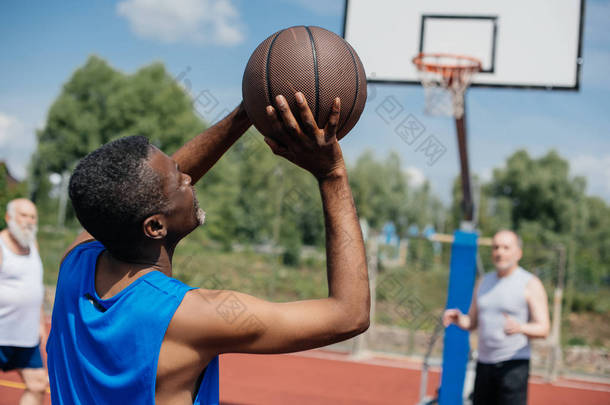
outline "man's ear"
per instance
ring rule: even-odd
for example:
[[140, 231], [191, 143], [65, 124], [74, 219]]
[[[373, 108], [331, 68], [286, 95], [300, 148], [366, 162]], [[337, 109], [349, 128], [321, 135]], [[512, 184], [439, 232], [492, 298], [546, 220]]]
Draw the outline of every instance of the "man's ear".
[[142, 228], [145, 236], [154, 239], [163, 239], [167, 234], [167, 229], [166, 225], [165, 216], [161, 214], [156, 214], [149, 217], [144, 220]]

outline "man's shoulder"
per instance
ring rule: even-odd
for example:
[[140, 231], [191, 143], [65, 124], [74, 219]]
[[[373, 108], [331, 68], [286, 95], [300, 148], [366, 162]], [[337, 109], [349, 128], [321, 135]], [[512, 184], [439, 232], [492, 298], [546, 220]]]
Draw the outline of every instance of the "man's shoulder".
[[90, 234], [85, 230], [83, 230], [75, 239], [65, 251], [60, 262], [61, 263], [63, 263], [67, 256], [77, 247], [93, 241], [95, 241], [95, 240], [91, 234]]
[[481, 284], [497, 279], [497, 276], [496, 271], [488, 271], [481, 276], [479, 280], [479, 284]]
[[517, 269], [521, 276], [522, 277], [529, 283], [533, 281], [531, 280], [538, 280], [539, 282], [539, 278], [533, 273], [527, 270], [520, 266]]
[[96, 240], [88, 240], [80, 243], [75, 246], [69, 250], [64, 258], [64, 261], [70, 257], [83, 252], [93, 250], [105, 250], [104, 245], [100, 242]]
[[71, 249], [63, 258], [60, 264], [60, 275], [65, 272], [69, 273], [72, 271], [77, 271], [77, 269], [84, 265], [89, 265], [93, 264], [99, 255], [105, 248], [102, 244], [96, 241], [89, 241], [78, 245]]
[[538, 286], [543, 286], [542, 280], [535, 274], [521, 269], [523, 272], [524, 279], [526, 283], [526, 288], [530, 288]]
[[172, 295], [182, 301], [184, 296], [190, 291], [196, 289], [188, 285], [176, 278], [168, 276], [160, 271], [154, 271], [147, 274], [145, 279], [147, 283], [156, 289], [162, 291], [166, 294]]
[[220, 311], [222, 299], [227, 292], [219, 290], [209, 290], [190, 287], [185, 293], [181, 302], [176, 312], [175, 323], [188, 326], [194, 326], [191, 322], [199, 323], [210, 318], [216, 311]]

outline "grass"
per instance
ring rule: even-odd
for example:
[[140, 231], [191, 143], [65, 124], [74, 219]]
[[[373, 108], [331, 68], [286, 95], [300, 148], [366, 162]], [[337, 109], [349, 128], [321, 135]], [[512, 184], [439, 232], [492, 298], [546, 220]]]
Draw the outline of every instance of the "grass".
[[65, 251], [79, 233], [77, 229], [63, 229], [45, 226], [40, 228], [38, 234], [39, 248], [44, 270], [43, 277], [43, 281], [45, 285], [55, 285], [57, 281], [57, 276], [59, 269], [59, 265]]
[[308, 260], [308, 263], [295, 268], [283, 265], [280, 258], [275, 255], [257, 253], [251, 250], [247, 250], [240, 252], [225, 252], [218, 249], [195, 232], [182, 242], [175, 253], [174, 262], [174, 276], [186, 283], [194, 286], [207, 288], [237, 290], [263, 298], [280, 302], [304, 299], [319, 298], [327, 296], [325, 265], [323, 261]]
[[[174, 276], [187, 284], [197, 287], [236, 290], [275, 302], [282, 302], [326, 297], [328, 292], [324, 259], [309, 258], [296, 267], [283, 266], [280, 256], [259, 253], [246, 249], [239, 252], [228, 252], [204, 237], [201, 231], [196, 231], [180, 243], [174, 255]], [[375, 279], [377, 296], [375, 318], [375, 323], [415, 329], [432, 330], [436, 324], [445, 305], [448, 280], [448, 267], [441, 262], [420, 262], [401, 267], [381, 269]], [[610, 347], [609, 335], [610, 315], [606, 313], [594, 313], [570, 314], [563, 324], [563, 345], [584, 344], [601, 347]], [[39, 233], [40, 250], [45, 270], [44, 281], [46, 285], [55, 285], [60, 261], [66, 248], [77, 234], [78, 230], [70, 229], [60, 230], [43, 227]], [[599, 297], [608, 298], [608, 291], [599, 292]]]

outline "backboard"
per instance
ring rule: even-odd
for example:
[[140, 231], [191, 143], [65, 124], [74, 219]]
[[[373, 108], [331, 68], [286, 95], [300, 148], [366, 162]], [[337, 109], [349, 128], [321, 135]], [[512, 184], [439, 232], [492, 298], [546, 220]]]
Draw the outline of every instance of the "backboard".
[[533, 88], [571, 90], [578, 90], [580, 77], [584, 0], [482, 0], [346, 0], [343, 36], [357, 51], [365, 67], [369, 82], [382, 82], [420, 84], [419, 77], [411, 59], [420, 52], [461, 54], [478, 58], [482, 63], [482, 71], [474, 77], [471, 86]]

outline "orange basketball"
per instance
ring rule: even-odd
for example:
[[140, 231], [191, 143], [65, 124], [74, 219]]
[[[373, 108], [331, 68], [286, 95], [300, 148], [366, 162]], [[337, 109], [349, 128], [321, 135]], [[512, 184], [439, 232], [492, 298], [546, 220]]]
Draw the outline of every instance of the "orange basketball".
[[261, 43], [252, 54], [245, 69], [242, 84], [242, 92], [245, 109], [249, 117], [259, 131], [264, 134], [271, 134], [265, 110], [267, 105], [275, 105], [275, 97], [280, 94], [285, 96], [293, 112], [297, 111], [294, 93], [299, 91], [304, 94], [319, 127], [323, 128], [327, 122], [334, 98], [341, 97], [341, 112], [337, 132], [337, 139], [341, 138], [352, 129], [358, 120], [364, 108], [367, 96], [366, 77], [362, 63], [353, 48], [341, 37], [320, 27], [296, 26], [276, 32]]

